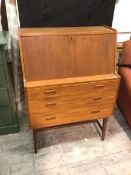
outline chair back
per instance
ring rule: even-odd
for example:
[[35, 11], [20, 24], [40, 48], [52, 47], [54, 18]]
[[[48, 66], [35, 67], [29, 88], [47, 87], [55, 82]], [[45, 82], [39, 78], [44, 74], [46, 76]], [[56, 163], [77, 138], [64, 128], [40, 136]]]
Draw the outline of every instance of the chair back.
[[131, 40], [128, 40], [123, 43], [122, 56], [122, 62], [120, 63], [125, 64], [131, 64]]

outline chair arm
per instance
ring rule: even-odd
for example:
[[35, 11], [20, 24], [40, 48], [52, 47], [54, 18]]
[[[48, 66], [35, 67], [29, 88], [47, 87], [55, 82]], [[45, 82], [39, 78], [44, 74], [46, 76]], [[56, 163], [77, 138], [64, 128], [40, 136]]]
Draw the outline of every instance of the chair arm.
[[119, 67], [126, 67], [131, 69], [131, 64], [127, 64], [119, 63], [116, 65]]

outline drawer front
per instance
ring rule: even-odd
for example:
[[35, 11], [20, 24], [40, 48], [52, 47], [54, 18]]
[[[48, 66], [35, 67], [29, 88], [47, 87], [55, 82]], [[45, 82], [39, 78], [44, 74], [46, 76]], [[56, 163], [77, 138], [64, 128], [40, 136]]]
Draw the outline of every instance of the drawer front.
[[10, 105], [9, 94], [8, 93], [8, 89], [6, 88], [0, 88], [0, 106], [6, 106]]
[[6, 84], [6, 80], [5, 71], [3, 66], [0, 66], [0, 87], [4, 87]]
[[[44, 94], [43, 88], [41, 88], [41, 92], [39, 89], [39, 94], [37, 88], [27, 90], [27, 96], [29, 112], [31, 114], [35, 114], [44, 113], [46, 114], [52, 112], [56, 113], [64, 111], [71, 109], [75, 111], [79, 109], [79, 110], [83, 110], [83, 108], [91, 107], [95, 105], [100, 106], [104, 103], [107, 104], [110, 102], [112, 103], [110, 104], [114, 104], [114, 100], [116, 95], [116, 90], [118, 85], [118, 81], [111, 81], [107, 82], [91, 83], [90, 83], [75, 85], [60, 87], [55, 87], [55, 94], [53, 89], [48, 90], [49, 94]], [[36, 93], [32, 93], [33, 90], [35, 92], [36, 89]], [[42, 95], [43, 93], [43, 96], [39, 96]]]
[[100, 92], [100, 90], [103, 91], [111, 91], [116, 90], [117, 84], [118, 86], [117, 80], [111, 80], [107, 81], [101, 81], [85, 83], [73, 84], [69, 85], [51, 86], [46, 87], [30, 88], [27, 89], [27, 93], [29, 100], [32, 100], [44, 98], [45, 99], [53, 97], [60, 97], [67, 96], [65, 97], [71, 96], [75, 96], [79, 94], [84, 96], [85, 94], [89, 93]]
[[94, 82], [82, 84], [76, 84], [69, 86], [59, 86], [54, 88], [56, 89], [52, 89], [55, 87], [49, 87], [48, 89], [43, 87], [39, 88], [33, 88], [27, 89], [26, 93], [27, 97], [29, 114], [30, 122], [30, 126], [33, 128], [39, 128], [52, 126], [64, 124], [69, 123], [91, 120], [99, 118], [103, 118], [112, 114], [115, 101], [118, 87], [119, 83], [119, 80], [107, 80], [109, 81]]
[[33, 128], [39, 128], [55, 126], [59, 125], [72, 123], [86, 121], [93, 120], [101, 118], [104, 118], [106, 116], [110, 116], [112, 114], [112, 110], [110, 104], [108, 107], [107, 104], [105, 108], [105, 106], [99, 107], [95, 107], [95, 106], [91, 108], [86, 109], [80, 112], [81, 111], [73, 111], [73, 112], [68, 110], [68, 112], [58, 113], [53, 113], [46, 115], [48, 114], [43, 114], [29, 115], [30, 127]]
[[40, 99], [41, 100], [28, 101], [28, 106], [30, 115], [31, 114], [37, 114], [42, 113], [47, 114], [51, 112], [53, 113], [57, 113], [70, 110], [75, 111], [83, 111], [85, 108], [86, 110], [89, 108], [94, 106], [94, 105], [98, 107], [104, 104], [107, 105], [110, 103], [111, 104], [113, 104], [114, 103], [115, 93], [112, 93], [111, 95], [108, 93], [104, 94], [100, 94], [96, 93], [97, 94], [92, 94], [92, 96], [87, 94], [86, 95], [81, 97], [82, 96], [76, 96], [73, 98], [72, 96], [67, 98], [65, 97], [64, 97], [59, 100], [58, 98], [54, 98], [46, 100]]
[[0, 66], [4, 64], [3, 63], [2, 52], [0, 50]]

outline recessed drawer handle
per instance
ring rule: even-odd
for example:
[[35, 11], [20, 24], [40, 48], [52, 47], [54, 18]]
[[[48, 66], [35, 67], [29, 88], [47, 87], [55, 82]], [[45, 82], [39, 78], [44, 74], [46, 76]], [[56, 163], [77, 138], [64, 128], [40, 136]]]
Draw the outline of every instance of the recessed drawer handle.
[[51, 103], [46, 103], [45, 106], [55, 106], [57, 104], [53, 102]]
[[102, 97], [93, 97], [93, 100], [98, 100], [102, 99]]
[[92, 113], [99, 113], [101, 111], [97, 110], [93, 110], [93, 111], [90, 112]]
[[95, 85], [95, 88], [104, 88], [106, 86], [104, 85]]
[[48, 116], [47, 115], [46, 120], [52, 120], [57, 118], [53, 116], [52, 116]]
[[57, 92], [53, 89], [48, 90], [44, 91], [45, 94], [52, 94]]

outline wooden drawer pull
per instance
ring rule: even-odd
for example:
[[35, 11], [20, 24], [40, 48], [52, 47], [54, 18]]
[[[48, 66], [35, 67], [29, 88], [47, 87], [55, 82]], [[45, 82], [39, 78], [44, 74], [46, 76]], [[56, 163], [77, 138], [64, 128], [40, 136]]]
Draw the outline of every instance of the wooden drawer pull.
[[45, 94], [53, 94], [57, 92], [53, 89], [48, 90], [44, 91]]
[[104, 85], [95, 85], [95, 88], [104, 88], [106, 86]]
[[98, 100], [102, 99], [102, 97], [93, 97], [93, 100]]
[[55, 106], [57, 104], [53, 102], [51, 103], [46, 103], [45, 106]]
[[52, 116], [48, 116], [47, 115], [46, 120], [52, 120], [57, 118], [53, 116]]
[[99, 113], [101, 111], [97, 110], [93, 110], [93, 111], [90, 112], [92, 113]]

